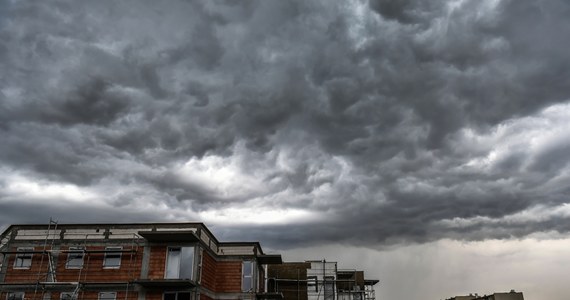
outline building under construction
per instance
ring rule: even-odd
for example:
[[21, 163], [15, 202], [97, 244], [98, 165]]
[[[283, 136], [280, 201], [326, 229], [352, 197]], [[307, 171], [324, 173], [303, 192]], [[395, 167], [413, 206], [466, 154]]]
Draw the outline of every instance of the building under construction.
[[498, 293], [494, 293], [489, 295], [485, 295], [471, 294], [464, 296], [457, 296], [446, 299], [447, 300], [524, 300], [524, 297], [522, 292], [517, 292], [514, 290], [509, 291], [511, 292]]
[[524, 297], [522, 292], [517, 292], [514, 290], [509, 291], [511, 292], [502, 292], [485, 295], [472, 294], [463, 296], [456, 296], [451, 298], [445, 299], [448, 300], [524, 300]]
[[338, 271], [335, 263], [324, 262], [305, 262], [297, 275], [283, 271], [293, 264], [283, 262], [280, 254], [265, 254], [258, 242], [219, 242], [203, 223], [92, 224], [60, 224], [50, 221], [49, 225], [11, 225], [0, 235], [0, 300], [163, 300], [259, 299], [364, 300], [374, 300], [374, 290], [369, 288], [379, 281], [364, 280], [362, 272]]
[[380, 281], [373, 279], [364, 279], [364, 271], [337, 269], [337, 262], [330, 262], [324, 260], [320, 261], [290, 262], [268, 266], [268, 291], [271, 293], [283, 294], [286, 299], [309, 300], [375, 300], [375, 295], [374, 286]]

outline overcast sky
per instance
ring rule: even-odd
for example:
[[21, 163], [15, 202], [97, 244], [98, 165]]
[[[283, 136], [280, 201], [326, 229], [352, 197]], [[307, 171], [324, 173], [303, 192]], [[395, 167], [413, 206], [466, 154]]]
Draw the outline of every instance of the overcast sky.
[[44, 1], [4, 0], [0, 2], [0, 226], [16, 223], [79, 222], [205, 221], [223, 241], [258, 240], [268, 249], [283, 252], [285, 260], [333, 258], [346, 268], [359, 267], [383, 282], [376, 287], [379, 299], [439, 299], [465, 293], [522, 290], [527, 299], [567, 299], [567, 284], [559, 279], [570, 266], [570, 60], [570, 3], [565, 0], [514, 0], [172, 1]]

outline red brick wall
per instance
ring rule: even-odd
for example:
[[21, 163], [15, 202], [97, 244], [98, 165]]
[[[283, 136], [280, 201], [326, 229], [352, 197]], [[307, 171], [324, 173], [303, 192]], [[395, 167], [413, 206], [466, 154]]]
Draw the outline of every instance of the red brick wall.
[[[43, 296], [43, 292], [40, 290], [39, 290], [34, 293], [34, 290], [30, 290], [26, 291], [22, 291], [26, 294], [24, 296], [26, 300], [42, 300]], [[0, 292], [0, 299], [5, 300], [7, 296], [8, 292]], [[55, 298], [52, 295], [51, 299], [59, 300], [59, 298]], [[59, 297], [59, 293], [58, 296]]]
[[241, 292], [241, 275], [242, 265], [241, 261], [220, 261], [217, 263], [216, 286], [216, 292]]
[[[103, 265], [105, 253], [86, 253], [83, 259], [83, 269], [67, 269], [66, 264], [68, 253], [61, 253], [58, 260], [56, 277], [58, 281], [75, 281], [98, 282], [121, 281], [128, 281], [139, 277], [141, 268], [142, 248], [136, 253], [132, 253], [132, 261], [131, 258], [131, 253], [122, 253], [121, 260], [121, 266], [117, 269], [105, 269]], [[104, 246], [97, 246], [95, 247], [87, 247], [87, 250], [105, 250]], [[62, 250], [68, 250], [70, 247], [62, 247]], [[130, 248], [126, 246], [122, 248], [126, 250]]]
[[149, 264], [148, 279], [163, 279], [165, 275], [166, 254], [167, 248], [166, 246], [152, 246], [150, 250], [150, 257]]
[[212, 300], [214, 299], [204, 294], [200, 294], [200, 300]]
[[[78, 300], [98, 300], [99, 292], [95, 291], [83, 291], [85, 292], [80, 292], [78, 296]], [[116, 292], [116, 300], [125, 300], [126, 292], [124, 291], [108, 290], [108, 292]], [[138, 298], [138, 293], [133, 291], [129, 291], [126, 298], [128, 300], [137, 300]], [[60, 299], [59, 294], [54, 292], [52, 295], [51, 300], [58, 300]]]
[[[32, 263], [29, 269], [13, 269], [15, 258], [17, 254], [10, 254], [7, 264], [7, 273], [5, 277], [5, 282], [23, 282], [34, 281], [34, 282], [38, 280], [38, 273], [46, 274], [48, 269], [48, 259], [47, 255], [39, 254], [32, 254]], [[41, 247], [35, 247], [34, 250], [39, 251], [43, 250], [43, 246]], [[45, 276], [39, 280], [42, 281], [46, 281]], [[12, 248], [11, 251], [16, 251], [18, 248]], [[43, 257], [43, 264], [42, 261], [42, 255]]]
[[[86, 292], [81, 290], [78, 295], [78, 300], [98, 300], [98, 296], [99, 292], [90, 291]], [[24, 291], [26, 300], [42, 300], [43, 295], [41, 290], [34, 293], [33, 289], [28, 291]], [[109, 292], [116, 292], [116, 300], [125, 300], [125, 291], [113, 291], [109, 290]], [[133, 291], [129, 291], [126, 300], [137, 300], [138, 296], [137, 292]], [[54, 292], [56, 291], [52, 292], [51, 291], [51, 295], [50, 299], [55, 300], [60, 300], [60, 292]], [[6, 299], [7, 292], [0, 292], [0, 299]], [[162, 300], [162, 294], [160, 294], [158, 299], [152, 299], [155, 300]]]
[[163, 298], [163, 293], [160, 291], [147, 291], [145, 297], [146, 300], [162, 300]]
[[201, 285], [210, 290], [215, 292], [216, 286], [216, 276], [217, 262], [206, 252], [208, 251], [203, 251], [202, 264], [202, 270]]
[[[67, 253], [59, 253], [57, 258], [56, 273], [57, 281], [82, 281], [95, 282], [118, 281], [129, 281], [139, 276], [141, 268], [142, 247], [140, 251], [132, 254], [132, 261], [130, 253], [123, 253], [121, 259], [121, 266], [117, 269], [103, 269], [104, 253], [86, 253], [83, 260], [83, 269], [66, 269]], [[27, 269], [14, 269], [13, 267], [16, 254], [11, 254], [8, 261], [8, 270], [5, 278], [5, 282], [34, 282], [38, 280], [38, 273], [40, 273], [40, 281], [47, 281], [48, 263], [48, 259], [47, 255], [41, 254], [33, 254], [31, 268]], [[87, 250], [104, 250], [105, 247], [88, 247]], [[43, 249], [43, 247], [35, 247], [35, 251], [39, 251]], [[68, 247], [62, 247], [62, 250], [68, 250]], [[81, 278], [78, 277], [81, 270]], [[13, 251], [17, 251], [14, 247]], [[124, 249], [129, 249], [125, 246]]]

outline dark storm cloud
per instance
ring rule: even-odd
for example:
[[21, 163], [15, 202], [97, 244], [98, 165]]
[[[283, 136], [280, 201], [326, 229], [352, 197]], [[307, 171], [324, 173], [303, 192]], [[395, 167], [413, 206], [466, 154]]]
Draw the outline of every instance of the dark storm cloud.
[[52, 107], [48, 107], [38, 108], [40, 120], [47, 123], [53, 122], [63, 125], [73, 125], [79, 123], [105, 125], [117, 118], [118, 116], [127, 106], [123, 99], [108, 99], [106, 94], [109, 84], [96, 78], [89, 82], [77, 88], [79, 89], [62, 101], [53, 101]]
[[[10, 202], [13, 197], [34, 197], [13, 192], [24, 177], [43, 182], [42, 188], [72, 183], [97, 195], [92, 201], [121, 206], [152, 204], [150, 209], [128, 217], [145, 219], [157, 207], [167, 207], [161, 219], [198, 218], [208, 213], [240, 208], [308, 211], [315, 219], [294, 220], [285, 224], [259, 227], [245, 221], [235, 229], [216, 227], [221, 231], [233, 231], [232, 236], [269, 240], [275, 245], [288, 246], [321, 241], [342, 241], [367, 245], [403, 241], [426, 241], [448, 237], [464, 239], [521, 236], [538, 231], [568, 231], [564, 215], [513, 225], [504, 220], [539, 206], [557, 208], [567, 202], [568, 143], [564, 132], [570, 88], [570, 56], [566, 36], [570, 35], [569, 5], [563, 1], [371, 1], [339, 2], [276, 1], [226, 2], [220, 1], [156, 3], [152, 1], [26, 3], [17, 1], [1, 3], [0, 40], [0, 135], [0, 164], [5, 192], [0, 201], [17, 216], [28, 208]], [[53, 214], [59, 215], [57, 197], [52, 195]]]
[[[45, 218], [47, 215], [49, 221], [49, 216], [58, 216], [66, 222], [73, 223], [97, 223], [101, 220], [100, 215], [107, 215], [107, 220], [121, 220], [121, 222], [152, 222], [157, 219], [150, 214], [134, 212], [127, 215], [119, 211], [113, 211], [108, 208], [99, 207], [88, 205], [81, 207], [59, 206], [48, 203], [41, 204], [35, 203], [7, 202], [3, 202], [0, 206], [3, 225], [14, 224], [42, 224], [47, 222]], [[23, 211], [29, 212], [22, 216]]]
[[432, 0], [425, 1], [403, 0], [399, 1], [395, 0], [370, 0], [370, 7], [387, 19], [397, 21], [406, 24], [420, 22], [428, 22], [439, 16], [443, 13], [443, 7], [445, 7], [446, 2], [442, 1], [430, 1]]

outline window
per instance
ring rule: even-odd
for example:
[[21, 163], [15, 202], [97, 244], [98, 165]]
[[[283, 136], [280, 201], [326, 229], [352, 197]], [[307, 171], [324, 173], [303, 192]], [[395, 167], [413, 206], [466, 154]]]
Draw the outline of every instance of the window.
[[9, 292], [8, 291], [6, 300], [24, 300], [24, 292]]
[[14, 268], [23, 269], [28, 269], [31, 267], [33, 251], [35, 249], [31, 248], [19, 248], [18, 247], [17, 252], [22, 252], [17, 254], [15, 260], [14, 264]]
[[317, 277], [315, 276], [307, 276], [307, 290], [310, 292], [318, 292], [317, 281]]
[[167, 257], [165, 277], [169, 279], [193, 279], [194, 248], [195, 247], [169, 247], [167, 251]]
[[116, 300], [116, 292], [99, 292], [99, 295], [98, 300]]
[[122, 247], [106, 247], [105, 250], [107, 251], [105, 254], [103, 265], [104, 268], [120, 268], [121, 262], [121, 255]]
[[73, 292], [61, 292], [60, 295], [60, 300], [75, 300], [77, 299], [77, 295]]
[[164, 295], [163, 300], [190, 300], [191, 298], [191, 293], [189, 292], [165, 292]]
[[254, 286], [254, 282], [253, 278], [254, 272], [254, 265], [255, 265], [253, 261], [243, 261], [242, 266], [242, 291], [246, 292], [251, 291], [253, 290]]
[[66, 268], [69, 269], [79, 269], [83, 267], [83, 265], [84, 249], [80, 247], [70, 247], [69, 249], [68, 256], [66, 264]]

